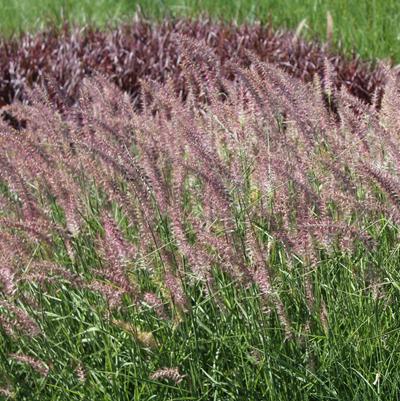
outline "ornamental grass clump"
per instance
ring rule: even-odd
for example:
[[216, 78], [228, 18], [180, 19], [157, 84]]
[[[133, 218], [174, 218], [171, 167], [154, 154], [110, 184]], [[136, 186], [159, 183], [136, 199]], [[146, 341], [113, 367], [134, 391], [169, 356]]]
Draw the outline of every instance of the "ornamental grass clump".
[[[184, 36], [179, 36], [182, 72], [189, 89], [183, 100], [172, 78], [162, 84], [152, 81], [142, 82], [141, 110], [137, 111], [129, 97], [99, 74], [82, 83], [78, 103], [61, 112], [39, 86], [29, 92], [29, 102], [7, 106], [7, 112], [26, 121], [26, 127], [18, 130], [3, 121], [0, 128], [0, 171], [2, 200], [0, 246], [4, 252], [0, 280], [2, 296], [1, 314], [2, 336], [15, 335], [8, 321], [14, 316], [19, 335], [38, 336], [51, 344], [44, 307], [63, 293], [82, 294], [102, 322], [96, 331], [103, 332], [107, 324], [138, 337], [143, 332], [152, 340], [147, 352], [156, 352], [159, 342], [142, 322], [129, 322], [129, 313], [148, 305], [162, 325], [171, 320], [176, 331], [193, 312], [193, 298], [186, 294], [195, 285], [200, 293], [213, 298], [222, 312], [227, 307], [219, 297], [216, 278], [220, 273], [231, 280], [235, 289], [258, 288], [258, 299], [265, 313], [275, 317], [269, 322], [281, 335], [281, 341], [299, 341], [299, 336], [328, 328], [326, 305], [320, 294], [316, 297], [316, 275], [322, 260], [374, 250], [377, 240], [370, 229], [372, 222], [384, 218], [394, 224], [400, 223], [399, 184], [399, 139], [396, 119], [398, 83], [393, 73], [387, 70], [388, 84], [380, 111], [353, 96], [344, 89], [337, 91], [331, 81], [327, 64], [325, 79], [306, 84], [270, 64], [260, 62], [254, 54], [246, 53], [253, 65], [248, 69], [232, 62], [229, 67], [237, 79], [231, 82], [221, 74], [220, 63], [211, 50]], [[282, 286], [284, 275], [300, 273], [299, 287], [301, 306], [297, 311], [289, 307], [291, 296]], [[154, 380], [165, 378], [179, 384], [184, 376], [171, 368], [165, 368], [149, 376]], [[8, 358], [29, 364], [44, 375], [49, 374], [43, 362], [20, 356], [14, 351]], [[325, 106], [327, 101], [335, 105], [335, 111]], [[135, 347], [147, 342], [141, 336]], [[310, 370], [315, 365], [310, 355]]]

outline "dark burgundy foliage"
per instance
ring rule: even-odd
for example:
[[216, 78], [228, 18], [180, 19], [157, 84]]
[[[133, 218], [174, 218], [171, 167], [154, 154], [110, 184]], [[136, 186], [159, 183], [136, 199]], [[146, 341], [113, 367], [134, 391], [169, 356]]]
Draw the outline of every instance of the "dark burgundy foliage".
[[[25, 99], [25, 88], [37, 82], [43, 82], [45, 77], [50, 75], [56, 82], [50, 90], [60, 99], [69, 104], [73, 103], [77, 98], [82, 79], [96, 71], [100, 72], [111, 79], [121, 89], [131, 94], [134, 99], [139, 97], [140, 79], [150, 79], [164, 82], [167, 76], [172, 76], [178, 89], [186, 89], [179, 60], [179, 37], [175, 34], [183, 34], [200, 41], [213, 49], [225, 77], [234, 78], [231, 69], [225, 67], [230, 61], [245, 67], [249, 65], [249, 59], [246, 54], [246, 50], [253, 52], [260, 60], [277, 64], [293, 75], [309, 82], [316, 72], [322, 77], [326, 57], [333, 67], [333, 82], [336, 87], [343, 85], [359, 98], [370, 101], [375, 91], [381, 89], [384, 81], [382, 68], [373, 69], [372, 65], [363, 62], [357, 57], [348, 60], [330, 51], [327, 45], [322, 45], [316, 42], [305, 42], [289, 32], [275, 32], [267, 26], [251, 25], [216, 24], [209, 21], [190, 21], [186, 20], [166, 21], [159, 25], [138, 20], [130, 24], [104, 33], [92, 28], [52, 30], [34, 35], [26, 34], [16, 40], [0, 42], [0, 105], [9, 104], [15, 99]], [[15, 124], [10, 115], [5, 116]]]

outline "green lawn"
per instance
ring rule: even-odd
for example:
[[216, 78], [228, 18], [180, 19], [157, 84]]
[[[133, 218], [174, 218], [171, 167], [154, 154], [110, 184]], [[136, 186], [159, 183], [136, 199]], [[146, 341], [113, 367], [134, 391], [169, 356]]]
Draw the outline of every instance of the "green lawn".
[[395, 0], [369, 0], [362, 2], [355, 0], [281, 0], [257, 1], [239, 0], [235, 1], [219, 0], [102, 0], [93, 1], [85, 0], [0, 0], [1, 19], [0, 30], [7, 35], [23, 30], [42, 29], [50, 23], [60, 24], [65, 18], [78, 24], [94, 23], [101, 26], [110, 23], [114, 24], [128, 18], [134, 14], [139, 3], [145, 16], [159, 19], [165, 16], [184, 16], [195, 17], [199, 15], [209, 15], [218, 20], [253, 21], [257, 20], [268, 21], [270, 16], [275, 27], [287, 27], [295, 29], [304, 18], [307, 24], [301, 32], [308, 38], [315, 37], [326, 40], [326, 14], [328, 10], [333, 17], [334, 27], [333, 37], [336, 44], [341, 43], [348, 54], [355, 50], [365, 58], [385, 58], [390, 57], [396, 62], [400, 62], [400, 2]]

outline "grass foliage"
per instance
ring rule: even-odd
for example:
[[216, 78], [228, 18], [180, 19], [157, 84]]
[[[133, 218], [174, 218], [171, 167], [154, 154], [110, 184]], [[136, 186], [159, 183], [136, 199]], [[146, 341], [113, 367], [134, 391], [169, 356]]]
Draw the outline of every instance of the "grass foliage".
[[387, 84], [379, 112], [375, 104], [368, 105], [332, 84], [330, 64], [326, 63], [324, 78], [307, 85], [251, 54], [252, 68], [230, 64], [238, 79], [229, 82], [220, 73], [214, 54], [200, 43], [181, 36], [181, 66], [190, 90], [184, 100], [171, 79], [164, 84], [142, 81], [142, 110], [136, 111], [126, 95], [100, 75], [84, 80], [78, 103], [60, 112], [41, 88], [30, 89], [27, 102], [6, 107], [8, 114], [27, 122], [17, 130], [2, 120], [0, 128], [1, 201], [0, 218], [0, 364], [1, 396], [19, 400], [322, 400], [393, 400], [399, 397], [399, 308], [400, 294], [398, 226], [400, 220], [398, 82], [394, 73], [386, 71]]

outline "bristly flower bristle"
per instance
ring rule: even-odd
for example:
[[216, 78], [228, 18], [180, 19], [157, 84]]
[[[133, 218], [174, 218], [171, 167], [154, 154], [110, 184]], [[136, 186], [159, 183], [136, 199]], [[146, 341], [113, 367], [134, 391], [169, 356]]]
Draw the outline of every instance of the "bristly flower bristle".
[[183, 375], [180, 373], [178, 368], [160, 368], [150, 375], [150, 379], [155, 381], [160, 380], [170, 380], [176, 384], [180, 384], [185, 377], [187, 375]]
[[87, 375], [84, 367], [82, 363], [80, 361], [75, 368], [75, 373], [78, 379], [81, 383], [84, 383], [86, 381], [87, 377]]
[[34, 337], [41, 334], [41, 330], [37, 323], [29, 316], [27, 312], [20, 308], [7, 301], [0, 301], [0, 306], [6, 310], [13, 315], [13, 318], [9, 317], [1, 316], [1, 318], [5, 331], [12, 335], [17, 331], [22, 334], [30, 337]]
[[158, 316], [162, 319], [167, 319], [167, 317], [163, 304], [162, 300], [155, 294], [150, 292], [146, 292], [143, 297], [143, 301], [153, 309], [157, 315]]
[[15, 354], [10, 354], [9, 357], [13, 360], [31, 366], [32, 369], [36, 371], [43, 376], [47, 376], [48, 375], [50, 370], [48, 366], [42, 361], [25, 354], [21, 354], [13, 353]]

